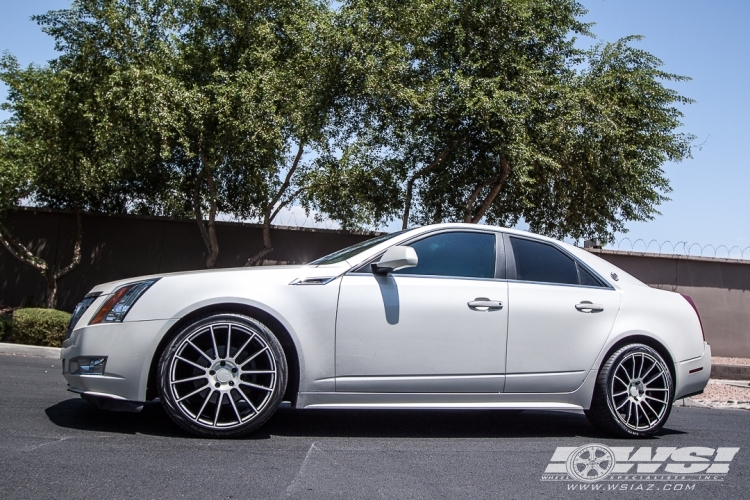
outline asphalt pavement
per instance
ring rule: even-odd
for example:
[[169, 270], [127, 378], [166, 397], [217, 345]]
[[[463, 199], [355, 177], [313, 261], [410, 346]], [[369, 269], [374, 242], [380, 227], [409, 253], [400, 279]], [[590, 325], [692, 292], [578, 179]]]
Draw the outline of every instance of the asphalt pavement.
[[[655, 438], [635, 441], [611, 439], [592, 428], [583, 414], [574, 412], [430, 411], [337, 411], [280, 409], [268, 424], [249, 437], [236, 440], [199, 440], [179, 430], [157, 404], [148, 405], [140, 414], [99, 411], [66, 389], [59, 360], [0, 354], [0, 499], [198, 498], [202, 499], [355, 498], [615, 498], [750, 498], [750, 411], [675, 408], [665, 428]], [[641, 475], [591, 483], [569, 480], [543, 480], [557, 449], [570, 449], [597, 442], [618, 450], [628, 447], [638, 451], [641, 461], [682, 456], [687, 466], [706, 463], [707, 449], [740, 448], [730, 459], [725, 450], [724, 474], [677, 476]]]

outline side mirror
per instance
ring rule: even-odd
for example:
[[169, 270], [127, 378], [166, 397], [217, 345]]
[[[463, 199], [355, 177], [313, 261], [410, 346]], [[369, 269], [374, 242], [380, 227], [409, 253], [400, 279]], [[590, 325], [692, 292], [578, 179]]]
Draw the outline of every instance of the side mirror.
[[418, 262], [418, 257], [415, 250], [411, 247], [403, 246], [394, 246], [385, 251], [379, 262], [372, 264], [373, 273], [382, 274], [386, 274], [393, 271], [417, 266]]

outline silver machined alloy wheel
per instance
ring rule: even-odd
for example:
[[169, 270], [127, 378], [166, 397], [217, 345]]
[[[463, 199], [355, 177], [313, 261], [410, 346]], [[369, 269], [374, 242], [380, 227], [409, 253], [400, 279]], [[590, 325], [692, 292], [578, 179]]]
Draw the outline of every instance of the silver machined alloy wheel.
[[610, 403], [621, 422], [629, 428], [638, 431], [647, 431], [660, 421], [668, 410], [671, 397], [670, 385], [668, 381], [668, 371], [661, 360], [658, 360], [646, 352], [634, 352], [620, 359], [615, 367], [610, 386]]
[[174, 338], [162, 356], [160, 364], [160, 394], [166, 410], [175, 422], [194, 434], [213, 437], [232, 437], [250, 432], [266, 422], [277, 408], [285, 389], [287, 377], [287, 368], [284, 353], [278, 341], [271, 331], [255, 319], [235, 314], [220, 314], [204, 318], [186, 328]]
[[671, 411], [674, 395], [674, 386], [671, 373], [664, 359], [654, 348], [641, 344], [631, 344], [621, 348], [611, 355], [600, 369], [590, 409], [585, 412], [590, 421], [596, 426], [612, 434], [628, 437], [644, 437], [654, 434], [664, 425]]

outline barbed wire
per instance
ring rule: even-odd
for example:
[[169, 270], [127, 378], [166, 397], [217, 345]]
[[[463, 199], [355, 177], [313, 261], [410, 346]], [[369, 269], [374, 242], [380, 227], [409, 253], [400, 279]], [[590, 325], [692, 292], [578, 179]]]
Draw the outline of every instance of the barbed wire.
[[[750, 260], [750, 245], [744, 248], [737, 245], [729, 246], [723, 244], [717, 245], [683, 241], [672, 243], [670, 239], [661, 242], [655, 239], [648, 240], [641, 238], [633, 239], [626, 237], [616, 241], [613, 245], [606, 244], [602, 249], [609, 250], [616, 250], [643, 253], [719, 258], [734, 260]], [[272, 224], [277, 226], [300, 227], [320, 229], [339, 229], [340, 225], [336, 221], [325, 218], [321, 219], [312, 215], [303, 215], [287, 209], [282, 211], [273, 219]], [[233, 220], [231, 217], [224, 220]], [[580, 246], [579, 239], [576, 244]], [[259, 223], [263, 221], [251, 221]]]
[[301, 221], [297, 219], [297, 214], [291, 211], [286, 214], [285, 215], [282, 210], [274, 219], [272, 223], [275, 225], [294, 227], [304, 227], [320, 229], [339, 229], [340, 225], [335, 221], [328, 219], [318, 219], [313, 216], [307, 215]]
[[615, 242], [614, 246], [606, 245], [604, 249], [621, 250], [634, 252], [706, 257], [732, 259], [741, 260], [750, 259], [750, 246], [743, 248], [737, 245], [731, 247], [721, 244], [717, 246], [712, 244], [703, 244], [695, 242], [681, 241], [674, 243], [669, 240], [661, 242], [655, 239], [647, 240], [640, 238], [633, 240], [627, 237]]

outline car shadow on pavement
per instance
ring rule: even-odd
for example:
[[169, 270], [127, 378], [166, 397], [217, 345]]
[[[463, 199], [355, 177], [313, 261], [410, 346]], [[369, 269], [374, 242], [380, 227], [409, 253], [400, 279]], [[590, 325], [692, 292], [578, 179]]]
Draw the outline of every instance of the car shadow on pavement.
[[[562, 411], [459, 410], [301, 410], [283, 409], [261, 430], [273, 435], [288, 436], [334, 437], [433, 438], [505, 438], [532, 437], [574, 437], [609, 438], [589, 423], [583, 413]], [[656, 434], [655, 438], [670, 434], [682, 434], [681, 431], [664, 428]]]
[[136, 413], [101, 410], [80, 398], [71, 398], [44, 409], [51, 423], [61, 427], [86, 431], [103, 432], [126, 434], [141, 434], [171, 437], [185, 437], [190, 436], [171, 421], [159, 403], [149, 403], [145, 405], [142, 411]]
[[[290, 437], [433, 438], [506, 438], [529, 437], [585, 437], [603, 439], [610, 438], [593, 427], [582, 413], [561, 411], [453, 410], [297, 410], [282, 407], [262, 428], [242, 439], [266, 439], [273, 435]], [[67, 399], [44, 410], [51, 422], [60, 427], [88, 431], [124, 434], [139, 434], [181, 438], [192, 437], [174, 424], [158, 403], [148, 403], [140, 413], [111, 412], [98, 409], [81, 399]], [[654, 438], [683, 432], [664, 427]]]

